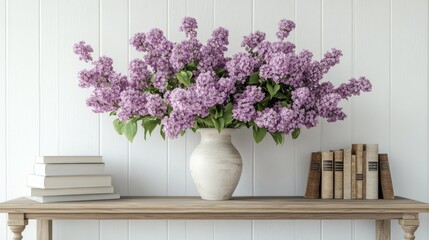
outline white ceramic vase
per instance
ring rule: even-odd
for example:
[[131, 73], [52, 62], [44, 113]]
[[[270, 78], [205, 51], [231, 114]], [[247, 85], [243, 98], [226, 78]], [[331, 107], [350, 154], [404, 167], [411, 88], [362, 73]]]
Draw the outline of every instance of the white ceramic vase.
[[201, 142], [192, 153], [190, 157], [190, 169], [193, 180], [202, 199], [209, 200], [227, 200], [231, 198], [240, 178], [242, 170], [242, 159], [240, 154], [231, 141], [231, 135], [236, 129], [223, 129], [220, 134], [213, 128], [204, 128], [197, 131], [201, 134]]

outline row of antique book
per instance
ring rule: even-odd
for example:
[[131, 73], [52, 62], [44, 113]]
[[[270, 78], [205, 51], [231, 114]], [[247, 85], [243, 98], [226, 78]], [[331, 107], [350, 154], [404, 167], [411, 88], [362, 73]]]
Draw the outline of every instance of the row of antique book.
[[378, 144], [353, 144], [351, 149], [345, 149], [322, 152], [312, 152], [311, 158], [310, 167], [305, 198], [340, 199], [394, 199], [394, 194], [388, 158], [388, 154], [379, 154], [378, 149]]
[[120, 196], [114, 193], [114, 189], [112, 185], [112, 177], [105, 173], [105, 165], [102, 160], [102, 156], [41, 156], [36, 158], [34, 166], [34, 174], [28, 175], [28, 192], [27, 197], [36, 201], [44, 203], [49, 202], [80, 201], [95, 200], [118, 199]]

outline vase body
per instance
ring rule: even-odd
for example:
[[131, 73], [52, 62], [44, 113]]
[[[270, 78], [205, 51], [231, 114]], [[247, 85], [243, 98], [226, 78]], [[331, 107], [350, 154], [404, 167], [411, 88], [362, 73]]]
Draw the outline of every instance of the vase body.
[[231, 141], [231, 135], [236, 129], [223, 129], [221, 133], [219, 134], [216, 129], [206, 128], [197, 130], [201, 135], [201, 142], [192, 153], [190, 157], [190, 163], [189, 165], [192, 177], [196, 187], [202, 199], [209, 200], [226, 200], [231, 198], [240, 178], [242, 170], [242, 159], [240, 154]]

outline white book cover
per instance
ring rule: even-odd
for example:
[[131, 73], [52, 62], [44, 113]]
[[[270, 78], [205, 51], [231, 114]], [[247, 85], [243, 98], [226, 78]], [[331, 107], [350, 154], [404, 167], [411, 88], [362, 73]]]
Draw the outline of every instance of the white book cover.
[[119, 199], [121, 195], [117, 194], [113, 193], [114, 194], [94, 194], [80, 195], [60, 196], [53, 196], [33, 197], [26, 197], [28, 198], [41, 203], [63, 202], [76, 201], [91, 201], [102, 200]]
[[28, 186], [36, 188], [44, 188], [42, 189], [51, 188], [71, 188], [90, 187], [94, 187], [111, 186], [111, 175], [84, 175], [78, 176], [80, 175], [74, 176], [48, 176], [32, 175], [28, 175]]
[[40, 156], [36, 157], [36, 163], [102, 163], [102, 157], [100, 156]]
[[110, 186], [106, 187], [100, 187], [78, 188], [67, 188], [47, 189], [35, 188], [27, 187], [27, 196], [32, 196], [30, 197], [39, 196], [53, 196], [72, 195], [93, 194], [101, 194], [114, 193], [114, 188], [113, 186]]
[[34, 163], [34, 172], [36, 175], [49, 176], [54, 176], [77, 175], [90, 175], [103, 174], [105, 170], [105, 166], [104, 163], [78, 164], [50, 164]]
[[365, 145], [366, 153], [366, 199], [378, 199], [378, 144], [367, 144]]

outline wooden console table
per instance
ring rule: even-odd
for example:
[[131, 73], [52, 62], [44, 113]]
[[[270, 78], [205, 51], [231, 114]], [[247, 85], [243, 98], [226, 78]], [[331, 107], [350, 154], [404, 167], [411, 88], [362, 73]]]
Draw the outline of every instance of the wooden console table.
[[305, 199], [301, 197], [237, 197], [229, 201], [205, 201], [195, 197], [126, 197], [119, 200], [56, 203], [42, 204], [25, 198], [21, 198], [5, 202], [0, 204], [0, 212], [8, 213], [8, 224], [12, 232], [14, 240], [21, 240], [23, 231], [29, 219], [37, 219], [37, 240], [52, 240], [52, 220], [65, 219], [143, 219], [149, 220], [156, 219], [234, 219], [238, 220], [281, 219], [376, 219], [376, 240], [390, 240], [390, 219], [398, 219], [405, 233], [404, 239], [411, 240], [415, 238], [414, 234], [420, 224], [418, 218], [419, 212], [429, 212], [429, 204], [399, 197], [394, 200], [335, 200]]

